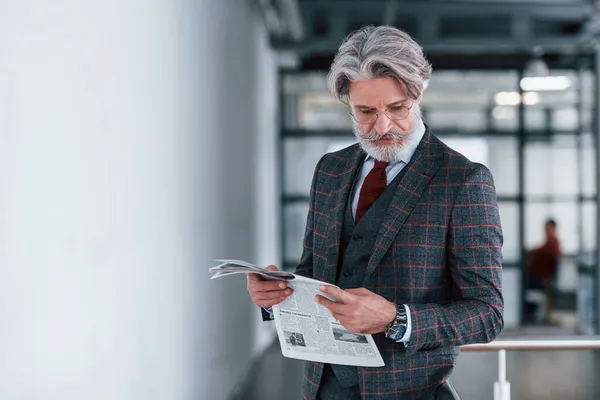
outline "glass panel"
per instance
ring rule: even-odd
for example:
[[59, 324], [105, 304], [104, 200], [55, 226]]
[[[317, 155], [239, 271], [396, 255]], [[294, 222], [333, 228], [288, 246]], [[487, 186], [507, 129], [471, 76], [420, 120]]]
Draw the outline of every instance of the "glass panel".
[[562, 135], [553, 137], [551, 141], [547, 142], [540, 142], [526, 143], [525, 148], [525, 194], [530, 196], [541, 195], [563, 195], [578, 196], [578, 166], [577, 150], [575, 144], [575, 136], [566, 136]]
[[283, 91], [285, 107], [284, 112], [284, 128], [317, 129], [351, 129], [352, 125], [348, 107], [331, 96], [326, 87], [326, 73], [307, 73], [305, 74], [294, 74], [288, 75], [284, 78]]
[[524, 174], [525, 184], [525, 195], [545, 195], [550, 192], [551, 182], [551, 178], [550, 174], [552, 158], [549, 153], [549, 146], [545, 143], [527, 143], [525, 146], [525, 152], [524, 156], [525, 168]]
[[551, 129], [558, 130], [569, 130], [573, 131], [577, 130], [579, 125], [578, 114], [577, 110], [574, 108], [564, 108], [560, 109], [555, 109], [551, 114]]
[[[551, 150], [551, 154], [547, 154], [546, 158], [552, 160], [551, 177], [550, 182], [551, 184], [550, 193], [557, 195], [578, 195], [578, 163], [577, 150], [574, 146], [574, 142], [568, 143], [564, 143], [565, 147], [561, 147], [561, 144], [555, 142], [555, 147]], [[571, 137], [571, 142], [576, 137]]]
[[488, 143], [486, 139], [482, 138], [471, 138], [449, 137], [440, 137], [441, 140], [452, 149], [460, 153], [469, 159], [469, 160], [487, 165], [488, 163]]
[[592, 107], [583, 106], [585, 107], [582, 110], [582, 119], [581, 123], [582, 123], [581, 129], [584, 131], [588, 131], [592, 129], [593, 119], [593, 112]]
[[552, 130], [577, 130], [579, 125], [578, 112], [576, 106], [578, 99], [578, 90], [579, 80], [577, 74], [572, 70], [553, 70], [550, 75], [559, 76], [566, 76], [570, 82], [570, 86], [564, 90], [555, 90], [532, 92], [526, 93], [525, 104], [525, 129], [529, 131]]
[[535, 106], [529, 106], [525, 108], [525, 129], [529, 131], [530, 130], [540, 130], [545, 129], [546, 125], [546, 116], [545, 111], [541, 107]]
[[492, 121], [491, 128], [495, 130], [514, 131], [518, 130], [518, 111], [516, 107], [512, 106], [495, 106], [492, 111]]
[[480, 132], [486, 129], [486, 118], [485, 110], [469, 109], [456, 109], [452, 110], [436, 108], [434, 109], [427, 108], [427, 123], [436, 130], [445, 129], [456, 129], [460, 131], [476, 131]]
[[520, 312], [521, 306], [520, 302], [521, 294], [521, 270], [518, 268], [503, 268], [502, 275], [502, 280], [504, 303], [504, 328], [517, 328], [520, 324]]
[[518, 76], [515, 71], [434, 71], [429, 86], [425, 92], [421, 106], [426, 112], [427, 122], [436, 130], [474, 131], [480, 133], [488, 129], [516, 130], [518, 120], [514, 111], [514, 107], [509, 105], [512, 97], [517, 92]]
[[579, 233], [577, 227], [577, 202], [549, 203], [527, 202], [525, 206], [525, 246], [529, 250], [541, 245], [545, 242], [544, 226], [547, 219], [552, 218], [557, 222], [557, 229], [562, 248], [563, 254], [574, 255], [578, 253], [579, 243]]
[[578, 267], [576, 262], [577, 258], [575, 257], [563, 257], [559, 262], [557, 274], [556, 284], [559, 291], [566, 292], [572, 292], [577, 290], [578, 282]]
[[327, 138], [287, 138], [284, 142], [284, 159], [286, 164], [284, 167], [284, 194], [289, 195], [304, 195], [308, 196], [315, 168], [321, 157], [326, 153], [338, 150], [354, 143], [353, 136], [350, 135], [348, 140]]
[[596, 326], [598, 317], [597, 308], [597, 287], [596, 276], [589, 274], [580, 274], [577, 296], [577, 314], [579, 323], [578, 328], [580, 333], [586, 335], [592, 335], [597, 334]]
[[284, 205], [285, 240], [284, 247], [284, 261], [289, 262], [298, 263], [302, 254], [303, 246], [303, 240], [306, 224], [306, 219], [308, 211], [308, 203], [298, 203], [294, 204]]
[[298, 125], [303, 128], [308, 129], [320, 129], [324, 128], [335, 129], [352, 129], [352, 122], [349, 107], [336, 99], [329, 92], [307, 92], [301, 94], [298, 99]]
[[283, 90], [284, 94], [295, 94], [302, 93], [306, 91], [326, 91], [326, 74], [316, 72], [314, 73], [290, 74], [286, 75], [283, 84]]
[[516, 196], [518, 192], [518, 143], [515, 137], [464, 138], [456, 137], [440, 137], [441, 140], [450, 147], [468, 158], [472, 161], [481, 163], [487, 166], [493, 174], [498, 196]]
[[580, 81], [582, 93], [582, 103], [585, 108], [592, 108], [594, 104], [594, 89], [595, 81], [593, 72], [589, 70], [582, 70], [580, 77]]
[[589, 254], [595, 250], [597, 246], [597, 228], [598, 224], [597, 207], [595, 201], [586, 201], [582, 203], [582, 238], [581, 236], [582, 244], [582, 252], [584, 257], [589, 258]]
[[491, 172], [492, 172], [497, 190], [498, 196], [516, 196], [518, 193], [519, 166], [518, 153], [518, 140], [514, 137], [494, 137], [487, 139], [489, 148], [494, 150], [489, 152], [487, 165]]
[[519, 216], [519, 205], [515, 202], [498, 202], [501, 222], [503, 230], [504, 243], [503, 246], [503, 261], [506, 263], [518, 263], [520, 259]]
[[594, 144], [590, 133], [586, 133], [581, 136], [582, 143], [581, 158], [581, 170], [582, 194], [587, 196], [596, 195], [597, 191], [596, 175], [597, 171], [596, 164], [596, 157]]
[[592, 129], [593, 118], [594, 98], [594, 91], [595, 83], [594, 74], [590, 71], [586, 70], [581, 72], [581, 78], [580, 82], [582, 94], [582, 108], [583, 130], [588, 131]]

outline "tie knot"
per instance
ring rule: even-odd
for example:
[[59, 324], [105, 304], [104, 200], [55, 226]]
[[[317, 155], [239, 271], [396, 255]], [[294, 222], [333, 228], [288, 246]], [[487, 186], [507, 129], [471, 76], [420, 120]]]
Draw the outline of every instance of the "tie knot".
[[374, 169], [385, 169], [389, 164], [389, 162], [385, 162], [377, 160], [375, 160]]

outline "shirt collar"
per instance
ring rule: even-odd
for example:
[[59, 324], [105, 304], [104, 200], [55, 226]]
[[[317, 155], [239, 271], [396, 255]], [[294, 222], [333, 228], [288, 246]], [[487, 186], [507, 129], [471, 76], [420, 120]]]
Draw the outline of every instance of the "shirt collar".
[[[405, 147], [401, 148], [398, 152], [395, 160], [390, 163], [391, 166], [399, 162], [403, 162], [406, 164], [408, 164], [414, 154], [426, 131], [426, 128], [422, 120], [423, 119], [419, 119], [418, 124], [413, 134], [415, 140], [410, 141], [410, 146]], [[373, 157], [367, 154], [365, 161], [368, 160], [373, 159]]]

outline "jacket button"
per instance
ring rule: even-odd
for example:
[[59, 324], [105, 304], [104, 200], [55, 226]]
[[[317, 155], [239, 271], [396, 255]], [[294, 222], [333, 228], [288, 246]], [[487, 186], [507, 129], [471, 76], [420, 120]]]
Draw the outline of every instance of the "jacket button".
[[345, 271], [342, 273], [343, 277], [347, 278], [352, 275], [351, 274], [351, 273], [347, 271]]
[[352, 239], [354, 240], [358, 240], [362, 239], [362, 236], [359, 234], [355, 234], [357, 233], [353, 234]]

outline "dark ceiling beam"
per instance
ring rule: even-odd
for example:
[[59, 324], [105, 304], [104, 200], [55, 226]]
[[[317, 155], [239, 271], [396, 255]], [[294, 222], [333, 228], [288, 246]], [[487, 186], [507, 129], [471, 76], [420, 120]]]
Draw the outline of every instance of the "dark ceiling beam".
[[511, 33], [513, 38], [526, 42], [531, 41], [533, 36], [533, 27], [532, 18], [524, 14], [512, 18]]
[[[315, 15], [328, 19], [327, 24], [329, 28], [325, 36], [307, 36], [306, 40], [298, 42], [273, 38], [272, 45], [277, 50], [295, 51], [301, 57], [313, 54], [335, 53], [343, 38], [349, 33], [349, 21], [356, 15], [378, 15], [383, 9], [387, 22], [399, 19], [416, 21], [417, 32], [410, 32], [428, 53], [462, 54], [477, 53], [489, 53], [502, 54], [520, 52], [531, 52], [536, 47], [540, 47], [546, 52], [568, 54], [576, 53], [581, 45], [589, 41], [591, 28], [586, 29], [585, 34], [536, 36], [534, 30], [534, 23], [541, 18], [540, 15], [552, 16], [554, 21], [574, 21], [579, 24], [589, 19], [595, 7], [590, 3], [569, 5], [561, 4], [548, 4], [535, 7], [526, 3], [503, 4], [493, 3], [481, 3], [481, 7], [474, 7], [472, 2], [449, 3], [434, 0], [421, 3], [405, 3], [392, 0], [367, 2], [351, 0], [340, 2], [328, 0], [303, 0], [301, 4], [305, 20], [312, 20]], [[486, 19], [499, 16], [510, 19], [510, 32], [505, 35], [487, 36], [477, 34], [470, 37], [452, 36], [440, 33], [442, 20], [454, 17], [479, 16]], [[397, 11], [393, 18], [388, 15]]]
[[[430, 13], [445, 17], [460, 16], [474, 16], [481, 15], [492, 16], [497, 14], [517, 16], [526, 13], [536, 17], [558, 20], [583, 20], [594, 11], [594, 5], [589, 2], [551, 3], [531, 3], [504, 1], [488, 2], [467, 2], [431, 0], [422, 2], [404, 2], [398, 3], [397, 10], [399, 15], [410, 17], [422, 17]], [[321, 10], [328, 9], [337, 12], [355, 13], [370, 12], [377, 14], [381, 14], [388, 3], [383, 1], [348, 0], [344, 1], [328, 0], [302, 0], [301, 5], [302, 9], [310, 12], [315, 9]]]
[[[486, 53], [474, 54], [463, 54], [458, 57], [453, 54], [433, 54], [427, 55], [428, 61], [432, 63], [434, 70], [462, 70], [467, 69], [490, 70], [517, 70], [522, 69], [531, 58], [531, 54], [527, 53], [497, 54]], [[590, 52], [584, 53], [580, 53], [576, 55], [545, 55], [543, 59], [547, 62], [549, 69], [569, 69], [581, 67], [589, 69], [594, 52]], [[333, 54], [326, 55], [316, 55], [303, 59], [300, 64], [300, 70], [305, 71], [311, 70], [323, 72], [329, 69], [333, 60]]]
[[433, 14], [426, 15], [420, 20], [418, 34], [417, 36], [422, 40], [427, 41], [432, 41], [439, 37], [439, 32], [440, 16]]
[[455, 39], [428, 41], [418, 41], [426, 53], [455, 54], [483, 53], [494, 54], [511, 54], [517, 52], [529, 52], [539, 45], [546, 53], [567, 54], [577, 54], [581, 42], [576, 38], [554, 37], [533, 37], [528, 40], [516, 40], [512, 38], [500, 39], [492, 38], [474, 39]]
[[[581, 42], [577, 38], [561, 37], [533, 37], [526, 41], [516, 41], [511, 37], [503, 39], [497, 38], [434, 39], [424, 40], [416, 39], [426, 53], [464, 54], [477, 53], [510, 54], [516, 51], [530, 51], [537, 46], [542, 47], [546, 53], [573, 54], [577, 53]], [[309, 42], [295, 43], [276, 41], [272, 41], [273, 47], [277, 50], [295, 51], [299, 56], [315, 54], [335, 53], [341, 43], [341, 39], [316, 39]]]

